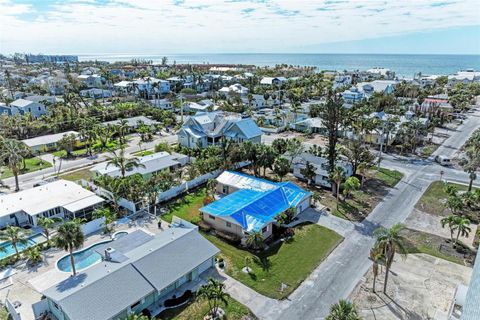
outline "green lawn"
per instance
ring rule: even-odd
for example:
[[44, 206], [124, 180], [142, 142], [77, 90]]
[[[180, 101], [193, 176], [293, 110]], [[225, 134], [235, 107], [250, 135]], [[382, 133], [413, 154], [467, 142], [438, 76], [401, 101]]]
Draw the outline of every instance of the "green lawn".
[[[79, 150], [74, 150], [72, 153], [72, 155], [76, 157], [85, 155], [87, 153], [87, 149], [77, 149]], [[56, 151], [52, 153], [54, 155], [61, 158], [65, 158], [66, 156], [67, 155], [65, 150], [59, 150], [61, 151]]]
[[[204, 236], [221, 250], [220, 256], [226, 260], [226, 273], [263, 295], [277, 299], [284, 299], [297, 288], [343, 239], [340, 235], [331, 230], [314, 224], [295, 227], [295, 236], [291, 242], [281, 242], [258, 254], [235, 247], [212, 235]], [[251, 275], [241, 271], [245, 266], [245, 259], [248, 255], [253, 262], [250, 266], [252, 270]], [[282, 292], [280, 291], [282, 283], [288, 285]]]
[[[200, 300], [198, 299], [193, 302], [183, 306], [176, 308], [167, 310], [161, 313], [156, 319], [160, 320], [203, 320], [209, 309], [207, 300]], [[226, 299], [228, 303], [226, 306], [222, 304], [221, 307], [226, 313], [226, 319], [231, 320], [240, 320], [245, 319], [246, 316], [249, 319], [257, 319], [249, 309], [245, 306], [230, 297]]]
[[364, 219], [384, 196], [388, 192], [388, 188], [392, 188], [402, 179], [403, 175], [401, 172], [384, 168], [380, 168], [380, 170], [373, 169], [368, 171], [365, 178], [364, 186], [361, 190], [354, 191], [348, 199], [344, 199], [343, 195], [340, 195], [340, 201], [337, 209], [337, 201], [330, 190], [322, 190], [320, 194], [322, 198], [320, 203], [329, 208], [332, 214], [341, 218], [356, 221], [360, 221]]
[[172, 222], [172, 216], [176, 216], [187, 221], [194, 222], [199, 221], [199, 213], [198, 209], [204, 206], [203, 203], [206, 193], [206, 189], [202, 188], [193, 193], [187, 195], [182, 198], [180, 198], [174, 203], [170, 207], [169, 213], [162, 215], [162, 219], [168, 222]]
[[[31, 158], [25, 159], [25, 169], [21, 170], [20, 174], [23, 174], [36, 171], [47, 168], [52, 166], [52, 164], [37, 157], [33, 157], [35, 158]], [[4, 179], [7, 178], [12, 177], [13, 175], [10, 169], [6, 167], [1, 168], [5, 170], [4, 171], [0, 178]]]
[[[415, 207], [417, 209], [430, 214], [437, 215], [445, 216], [451, 213], [447, 207], [446, 209], [445, 203], [448, 197], [448, 196], [444, 191], [444, 182], [440, 181], [433, 181], [416, 204]], [[449, 185], [453, 185], [460, 191], [464, 191], [468, 190], [468, 186], [459, 184], [452, 183], [448, 183]]]
[[150, 155], [155, 153], [154, 151], [150, 150], [145, 150], [143, 151], [139, 151], [132, 154], [135, 156], [140, 157]]
[[403, 175], [401, 172], [395, 170], [391, 170], [384, 168], [381, 167], [378, 171], [376, 170], [372, 171], [373, 173], [373, 177], [377, 179], [382, 182], [389, 187], [393, 187], [402, 179]]
[[81, 179], [90, 180], [92, 177], [92, 173], [91, 173], [89, 168], [85, 169], [83, 169], [66, 173], [59, 176], [61, 177], [59, 178], [71, 181], [76, 181]]

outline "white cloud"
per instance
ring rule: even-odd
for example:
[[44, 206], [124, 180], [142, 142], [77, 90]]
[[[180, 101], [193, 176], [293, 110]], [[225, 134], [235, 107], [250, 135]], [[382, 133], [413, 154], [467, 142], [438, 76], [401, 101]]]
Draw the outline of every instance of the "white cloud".
[[145, 54], [209, 52], [277, 52], [294, 51], [298, 47], [338, 41], [358, 40], [435, 29], [479, 24], [480, 16], [477, 0], [456, 1], [442, 0], [435, 2], [424, 0], [385, 1], [299, 0], [213, 0], [197, 1], [161, 0], [113, 0], [109, 1], [79, 0], [64, 2], [52, 1], [50, 5], [37, 6], [34, 1], [29, 5], [16, 3], [12, 0], [0, 0], [0, 52], [91, 53], [126, 53]]

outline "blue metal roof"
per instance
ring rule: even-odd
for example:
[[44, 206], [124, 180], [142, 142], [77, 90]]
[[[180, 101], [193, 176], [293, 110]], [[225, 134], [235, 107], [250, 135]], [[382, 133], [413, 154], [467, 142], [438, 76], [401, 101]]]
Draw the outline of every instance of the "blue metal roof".
[[243, 119], [236, 122], [235, 123], [238, 127], [243, 133], [247, 139], [249, 139], [262, 135], [262, 132], [253, 119], [249, 118], [245, 119]]
[[[241, 189], [214, 202], [204, 207], [200, 208], [201, 212], [220, 217], [228, 217], [234, 220], [239, 224], [247, 231], [260, 231], [264, 225], [275, 220], [275, 217], [289, 208], [297, 206], [306, 196], [311, 194], [290, 182], [276, 183], [270, 182], [276, 187], [268, 190], [251, 189], [249, 188]], [[250, 177], [255, 180], [258, 178]]]

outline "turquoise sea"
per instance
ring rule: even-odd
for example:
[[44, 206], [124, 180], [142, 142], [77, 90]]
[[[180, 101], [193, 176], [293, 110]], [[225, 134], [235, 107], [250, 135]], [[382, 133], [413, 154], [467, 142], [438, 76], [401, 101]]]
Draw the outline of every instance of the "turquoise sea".
[[167, 56], [170, 64], [174, 61], [179, 64], [190, 63], [201, 64], [205, 63], [216, 64], [251, 64], [261, 66], [272, 66], [278, 64], [309, 66], [314, 66], [321, 70], [366, 70], [375, 67], [381, 67], [388, 68], [396, 72], [399, 77], [412, 78], [415, 73], [421, 72], [428, 75], [438, 74], [443, 75], [451, 74], [463, 69], [471, 69], [480, 70], [480, 55], [446, 55], [382, 54], [268, 54], [257, 54], [237, 53], [233, 54], [189, 54], [143, 55], [110, 55], [106, 54], [90, 55], [79, 55], [80, 61], [99, 60], [111, 62], [118, 61], [129, 61], [134, 58], [153, 60], [156, 64], [160, 62], [163, 56]]

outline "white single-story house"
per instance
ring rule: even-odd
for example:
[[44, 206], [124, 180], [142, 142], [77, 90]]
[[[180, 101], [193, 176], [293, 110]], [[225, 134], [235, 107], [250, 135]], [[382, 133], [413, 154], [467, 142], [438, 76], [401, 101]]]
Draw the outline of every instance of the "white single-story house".
[[[126, 176], [137, 174], [141, 174], [143, 178], [147, 180], [153, 175], [165, 170], [173, 171], [186, 165], [189, 161], [189, 157], [186, 155], [175, 153], [171, 154], [165, 151], [143, 156], [138, 158], [140, 165], [141, 163], [144, 167], [133, 168], [133, 169], [126, 172]], [[112, 165], [108, 166], [108, 162], [103, 162], [96, 165], [90, 170], [94, 176], [108, 175], [112, 177], [120, 177], [121, 173], [120, 168]]]
[[199, 209], [202, 214], [202, 220], [216, 230], [235, 235], [240, 239], [244, 239], [250, 232], [261, 232], [265, 240], [272, 235], [273, 225], [277, 223], [276, 218], [284, 212], [293, 208], [295, 216], [310, 207], [311, 193], [302, 189], [291, 182], [283, 182], [277, 183], [233, 171], [224, 171], [217, 179], [217, 192], [223, 195], [221, 198]]
[[[298, 178], [306, 180], [306, 179], [302, 173], [302, 170], [306, 167], [308, 163], [314, 167], [315, 172], [315, 176], [313, 180], [313, 183], [322, 187], [331, 188], [332, 184], [329, 176], [328, 159], [322, 157], [318, 157], [309, 153], [303, 153], [293, 159], [292, 163], [293, 175]], [[347, 178], [353, 175], [353, 169], [351, 164], [342, 160], [338, 160], [334, 163], [337, 167], [341, 167], [345, 173], [345, 177]]]
[[79, 185], [73, 182], [65, 180], [58, 180], [40, 186], [10, 194], [0, 195], [0, 227], [4, 227], [8, 225], [27, 226], [25, 225], [37, 226], [37, 219], [39, 216], [50, 217], [59, 217], [68, 219], [89, 217], [93, 210], [103, 204], [104, 199], [85, 189]]
[[155, 127], [159, 122], [155, 120], [153, 120], [144, 116], [138, 116], [134, 117], [122, 119], [119, 119], [111, 121], [103, 122], [102, 125], [106, 126], [110, 126], [119, 125], [123, 120], [127, 121], [127, 126], [131, 129], [129, 130], [134, 130], [138, 128], [138, 126], [143, 125], [141, 124], [146, 125], [151, 127]]
[[22, 140], [23, 144], [24, 143], [34, 151], [40, 152], [44, 152], [52, 150], [56, 150], [58, 147], [58, 143], [64, 136], [69, 135], [74, 135], [79, 138], [79, 133], [75, 131], [68, 131], [60, 133], [53, 134], [40, 136], [33, 138]]

